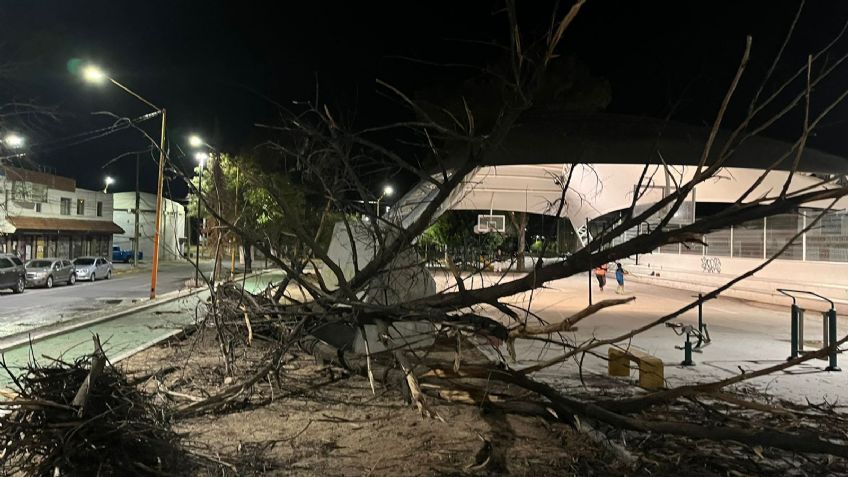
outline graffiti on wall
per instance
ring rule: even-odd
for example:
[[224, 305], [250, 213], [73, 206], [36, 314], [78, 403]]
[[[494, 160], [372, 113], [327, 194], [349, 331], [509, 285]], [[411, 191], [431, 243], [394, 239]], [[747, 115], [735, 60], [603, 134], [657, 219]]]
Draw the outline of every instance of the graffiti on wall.
[[721, 262], [720, 258], [716, 257], [702, 257], [701, 264], [703, 271], [707, 273], [721, 273]]

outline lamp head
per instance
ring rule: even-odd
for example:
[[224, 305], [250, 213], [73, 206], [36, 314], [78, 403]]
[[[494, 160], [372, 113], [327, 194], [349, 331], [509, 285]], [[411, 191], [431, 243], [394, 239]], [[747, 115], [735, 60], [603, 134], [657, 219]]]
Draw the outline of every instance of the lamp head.
[[24, 137], [18, 134], [14, 133], [7, 133], [4, 138], [2, 142], [8, 147], [14, 149], [20, 148], [24, 146], [26, 141]]
[[82, 76], [85, 81], [92, 83], [99, 84], [104, 82], [108, 77], [104, 71], [98, 67], [94, 65], [86, 65], [82, 70]]

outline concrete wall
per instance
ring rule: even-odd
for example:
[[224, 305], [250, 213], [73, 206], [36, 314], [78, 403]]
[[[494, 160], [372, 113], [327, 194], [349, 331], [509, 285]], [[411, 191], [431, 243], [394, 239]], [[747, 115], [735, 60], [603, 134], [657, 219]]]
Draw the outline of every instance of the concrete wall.
[[[725, 295], [768, 303], [787, 305], [792, 301], [775, 292], [777, 288], [801, 289], [816, 292], [838, 302], [840, 309], [848, 309], [848, 263], [817, 262], [777, 259], [753, 276], [735, 285]], [[722, 285], [734, 277], [742, 274], [762, 263], [763, 259], [720, 257], [654, 253], [639, 256], [638, 266], [631, 262], [630, 267], [638, 279], [660, 285], [696, 291], [706, 291]], [[720, 260], [720, 273], [704, 271], [704, 260]], [[804, 301], [813, 309], [821, 308], [820, 304], [815, 304]], [[651, 272], [660, 276], [651, 276]]]
[[[162, 218], [162, 226], [160, 236], [160, 260], [174, 260], [181, 259], [180, 248], [186, 238], [186, 213], [183, 205], [169, 199], [163, 199]], [[135, 225], [135, 192], [113, 193], [115, 207], [114, 222], [125, 230], [125, 233], [114, 237], [114, 245], [131, 251]], [[140, 193], [139, 220], [139, 250], [143, 253], [145, 261], [152, 259], [153, 251], [153, 242], [155, 227], [155, 194]]]

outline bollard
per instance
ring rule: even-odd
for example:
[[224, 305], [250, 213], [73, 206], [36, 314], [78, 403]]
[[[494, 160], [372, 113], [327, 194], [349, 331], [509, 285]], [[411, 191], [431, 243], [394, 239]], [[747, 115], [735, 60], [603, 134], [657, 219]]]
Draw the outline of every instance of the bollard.
[[791, 353], [787, 361], [798, 357], [799, 343], [799, 322], [800, 308], [794, 302], [791, 306]]
[[832, 371], [837, 372], [841, 371], [837, 362], [837, 350], [836, 344], [838, 340], [837, 333], [837, 317], [835, 309], [831, 308], [826, 314], [828, 319], [828, 346], [830, 347], [829, 358], [829, 365], [826, 369], [826, 371]]
[[694, 363], [692, 359], [692, 346], [689, 333], [686, 333], [686, 340], [684, 344], [684, 361], [680, 363], [683, 366], [694, 366]]

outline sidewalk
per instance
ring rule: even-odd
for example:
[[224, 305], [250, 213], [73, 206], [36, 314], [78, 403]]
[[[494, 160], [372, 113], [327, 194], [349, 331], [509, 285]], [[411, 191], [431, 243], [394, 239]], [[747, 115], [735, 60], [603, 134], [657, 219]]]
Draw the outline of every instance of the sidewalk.
[[[741, 369], [749, 371], [784, 362], [790, 353], [789, 306], [756, 303], [728, 297], [721, 297], [704, 303], [704, 317], [713, 341], [700, 353], [694, 353], [695, 367], [679, 366], [684, 353], [674, 347], [683, 345], [684, 338], [675, 335], [673, 330], [661, 325], [636, 336], [624, 346], [630, 345], [661, 358], [665, 365], [665, 377], [669, 386], [714, 381], [739, 374]], [[634, 302], [604, 309], [579, 323], [577, 331], [563, 334], [571, 343], [584, 343], [594, 339], [614, 338], [651, 322], [693, 301], [692, 292], [628, 280], [625, 286], [627, 294], [638, 297]], [[784, 398], [803, 403], [805, 398], [817, 403], [826, 398], [831, 402], [848, 400], [848, 353], [839, 355], [842, 372], [825, 372], [826, 361], [813, 360], [780, 373], [744, 383]], [[522, 307], [529, 307], [544, 320], [551, 323], [559, 322], [587, 306], [588, 274], [580, 275], [551, 282], [547, 288], [510, 297], [509, 302]], [[591, 382], [612, 384], [628, 382], [626, 378], [607, 377], [606, 345], [593, 350], [602, 357], [587, 354], [553, 366], [537, 374], [540, 378], [565, 386], [582, 386], [578, 370], [582, 359], [583, 377]], [[564, 352], [562, 348], [538, 341], [520, 340], [516, 343], [517, 362], [509, 365], [520, 369], [557, 356]], [[805, 321], [805, 334], [809, 350], [820, 345], [822, 331], [820, 317], [809, 312]], [[618, 298], [614, 286], [601, 294], [593, 280], [594, 302], [607, 298]], [[672, 321], [697, 324], [697, 309], [693, 309]], [[843, 314], [838, 321], [838, 336], [848, 334], [848, 320]], [[451, 285], [452, 281], [444, 273], [435, 272], [439, 286]], [[483, 311], [492, 318], [503, 320], [503, 315], [487, 305]], [[481, 278], [489, 283], [498, 278], [495, 274], [487, 273]], [[480, 286], [481, 277], [477, 276], [474, 285]], [[629, 381], [637, 379], [634, 371]], [[499, 350], [506, 355], [505, 347]]]

